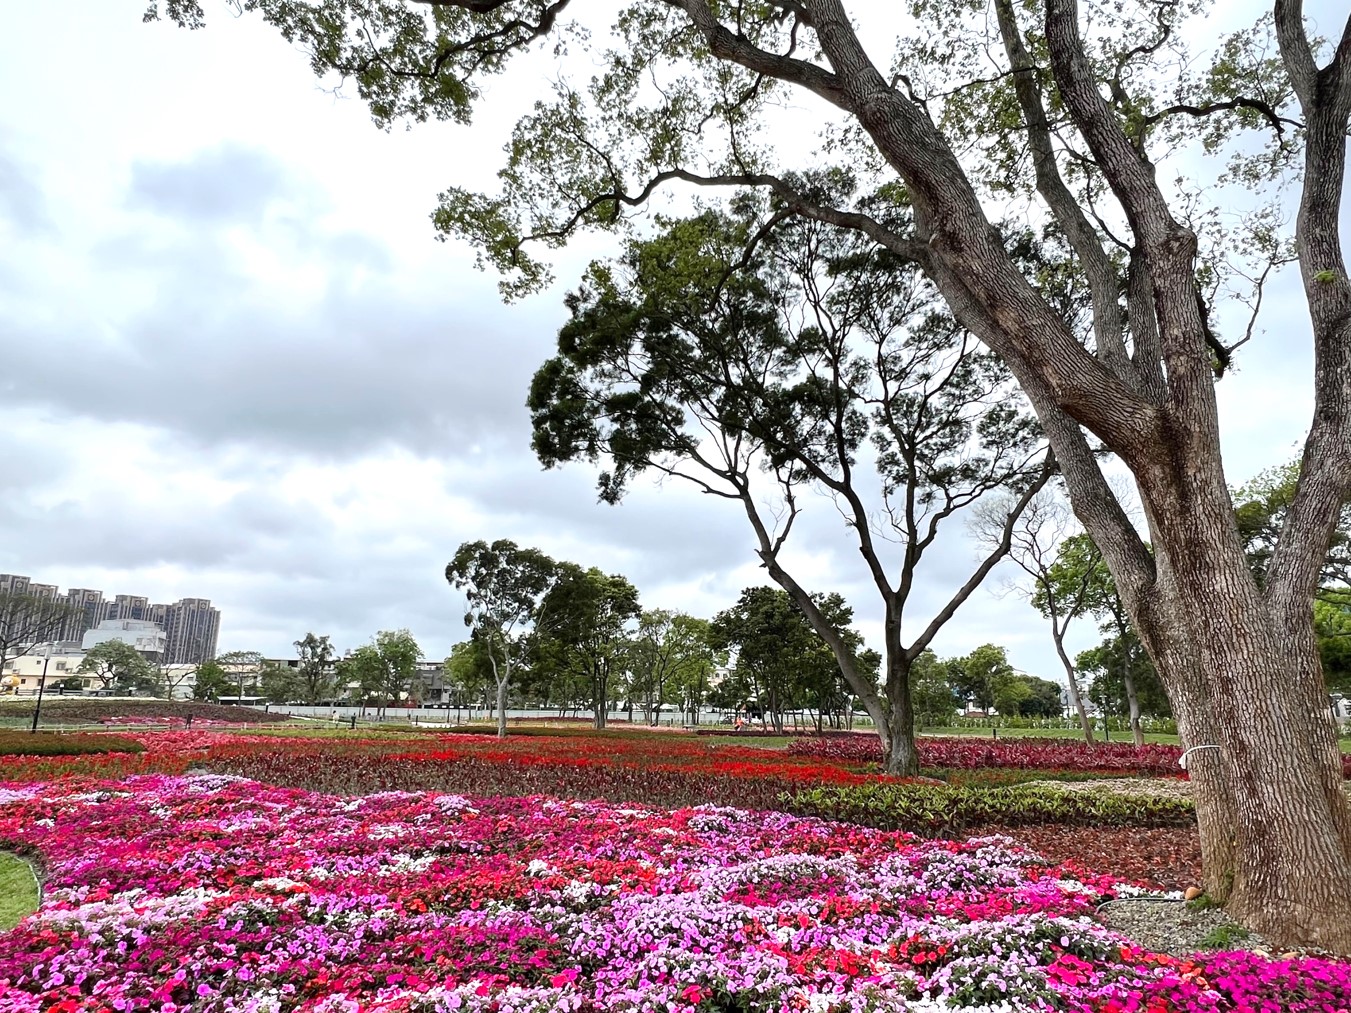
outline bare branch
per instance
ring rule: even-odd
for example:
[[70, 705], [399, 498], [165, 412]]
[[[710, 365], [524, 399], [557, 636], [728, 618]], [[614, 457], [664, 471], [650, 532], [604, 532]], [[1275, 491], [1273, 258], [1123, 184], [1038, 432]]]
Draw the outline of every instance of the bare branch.
[[1197, 117], [1206, 117], [1221, 112], [1244, 108], [1253, 110], [1263, 115], [1271, 124], [1276, 133], [1283, 138], [1285, 126], [1302, 129], [1305, 125], [1300, 121], [1283, 117], [1268, 103], [1261, 100], [1242, 97], [1238, 97], [1227, 101], [1210, 103], [1200, 106], [1188, 104], [1176, 104], [1160, 110], [1143, 119], [1145, 124], [1152, 125], [1174, 115], [1185, 114]]

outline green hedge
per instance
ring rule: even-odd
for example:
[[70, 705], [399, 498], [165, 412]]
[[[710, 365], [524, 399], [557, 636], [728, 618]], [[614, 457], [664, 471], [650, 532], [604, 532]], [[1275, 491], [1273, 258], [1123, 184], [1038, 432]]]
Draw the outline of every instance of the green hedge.
[[1184, 826], [1195, 822], [1191, 800], [1142, 794], [1123, 795], [1091, 791], [1065, 791], [1047, 787], [972, 787], [878, 783], [860, 785], [824, 787], [780, 795], [780, 800], [791, 812], [854, 823], [885, 830], [904, 830], [925, 833], [963, 831], [966, 827], [996, 825], [1010, 826], [1053, 823], [1067, 825], [1145, 827]]
[[143, 747], [135, 740], [117, 735], [78, 733], [39, 732], [34, 734], [25, 731], [9, 730], [0, 730], [0, 756], [50, 756], [87, 755], [113, 753], [143, 753]]

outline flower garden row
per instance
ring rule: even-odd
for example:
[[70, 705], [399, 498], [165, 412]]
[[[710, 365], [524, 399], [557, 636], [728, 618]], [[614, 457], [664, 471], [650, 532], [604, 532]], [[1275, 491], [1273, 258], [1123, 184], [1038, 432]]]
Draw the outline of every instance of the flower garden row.
[[[922, 765], [930, 768], [973, 769], [994, 768], [1052, 770], [1091, 773], [1116, 773], [1132, 775], [1177, 776], [1183, 773], [1178, 762], [1183, 752], [1179, 746], [1161, 744], [1137, 747], [1130, 743], [1099, 743], [1091, 745], [1075, 740], [1032, 737], [999, 739], [959, 736], [931, 736], [918, 739], [918, 748]], [[794, 739], [787, 747], [787, 752], [796, 756], [849, 764], [880, 763], [883, 758], [879, 741], [875, 736], [853, 735]], [[1344, 776], [1351, 779], [1351, 753], [1342, 756]]]
[[151, 774], [110, 781], [80, 778], [0, 785], [0, 836], [41, 854], [48, 876], [42, 907], [0, 939], [0, 1008], [13, 1013], [438, 1013], [451, 1010], [509, 1013], [684, 1011], [749, 1013], [1057, 1009], [1071, 1013], [1333, 1013], [1351, 1008], [1351, 967], [1318, 959], [1271, 960], [1234, 952], [1179, 959], [1142, 952], [1092, 919], [1094, 907], [1132, 887], [1070, 865], [1053, 866], [1003, 840], [938, 841], [783, 814], [718, 807], [664, 809], [540, 798], [478, 798], [456, 793], [391, 791], [349, 798], [220, 775]]
[[455, 789], [481, 795], [547, 795], [676, 806], [717, 802], [752, 809], [776, 809], [860, 823], [879, 828], [955, 834], [975, 827], [1044, 824], [1151, 827], [1188, 826], [1194, 819], [1188, 800], [1148, 795], [1125, 796], [1017, 786], [905, 781], [875, 773], [876, 765], [787, 754], [781, 751], [666, 737], [536, 737], [501, 740], [484, 736], [411, 736], [372, 738], [311, 738], [195, 732], [119, 733], [144, 747], [142, 755], [7, 758], [6, 777], [18, 781], [87, 774], [109, 777], [148, 772], [179, 773], [195, 767], [271, 783], [350, 796], [385, 790]]

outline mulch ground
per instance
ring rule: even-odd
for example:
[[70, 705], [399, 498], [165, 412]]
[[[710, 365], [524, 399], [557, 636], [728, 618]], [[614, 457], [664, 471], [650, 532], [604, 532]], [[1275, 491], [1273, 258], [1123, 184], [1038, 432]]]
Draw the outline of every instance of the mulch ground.
[[970, 834], [1004, 834], [1036, 851], [1053, 863], [1072, 862], [1091, 872], [1103, 873], [1171, 890], [1184, 889], [1199, 882], [1201, 859], [1199, 838], [1195, 827], [1157, 828], [1082, 828], [1057, 825], [1003, 828], [992, 826], [972, 830]]

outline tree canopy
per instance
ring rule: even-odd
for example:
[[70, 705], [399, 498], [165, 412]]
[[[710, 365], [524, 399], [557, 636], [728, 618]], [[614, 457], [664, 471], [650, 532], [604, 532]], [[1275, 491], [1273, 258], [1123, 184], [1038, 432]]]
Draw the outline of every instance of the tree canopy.
[[573, 563], [561, 563], [557, 579], [546, 595], [541, 607], [542, 619], [537, 629], [544, 643], [543, 650], [555, 670], [578, 675], [585, 686], [596, 729], [605, 728], [611, 697], [612, 678], [621, 671], [627, 660], [626, 653], [630, 628], [641, 613], [637, 590], [623, 575], [607, 574], [595, 567], [585, 569]]
[[[1040, 432], [1002, 364], [945, 313], [936, 293], [910, 265], [853, 233], [811, 222], [786, 225], [758, 242], [753, 260], [733, 270], [766, 210], [749, 198], [726, 215], [712, 212], [670, 222], [657, 238], [633, 242], [619, 263], [594, 263], [582, 288], [567, 299], [572, 318], [559, 334], [559, 354], [539, 369], [529, 391], [536, 453], [547, 467], [578, 459], [600, 462], [599, 496], [614, 504], [637, 474], [649, 471], [691, 482], [702, 491], [734, 503], [749, 519], [757, 555], [834, 654], [845, 682], [870, 713], [887, 746], [889, 768], [901, 774], [916, 770], [907, 668], [1008, 550], [1008, 526], [1052, 471]], [[835, 498], [888, 616], [884, 687], [859, 672], [846, 635], [788, 569], [782, 555], [810, 489]], [[900, 624], [924, 558], [949, 519], [999, 489], [1009, 493], [993, 544], [940, 610], [907, 644], [900, 643]]]
[[81, 674], [93, 675], [100, 681], [103, 689], [126, 693], [153, 690], [156, 685], [153, 669], [149, 662], [129, 644], [118, 640], [108, 640], [95, 645], [87, 652], [76, 671]]
[[502, 539], [489, 544], [483, 541], [464, 542], [444, 571], [447, 581], [465, 595], [467, 605], [464, 620], [489, 667], [496, 685], [498, 737], [507, 736], [506, 701], [515, 666], [519, 659], [526, 633], [539, 618], [545, 597], [558, 579], [560, 565], [538, 549], [518, 547], [514, 541]]

